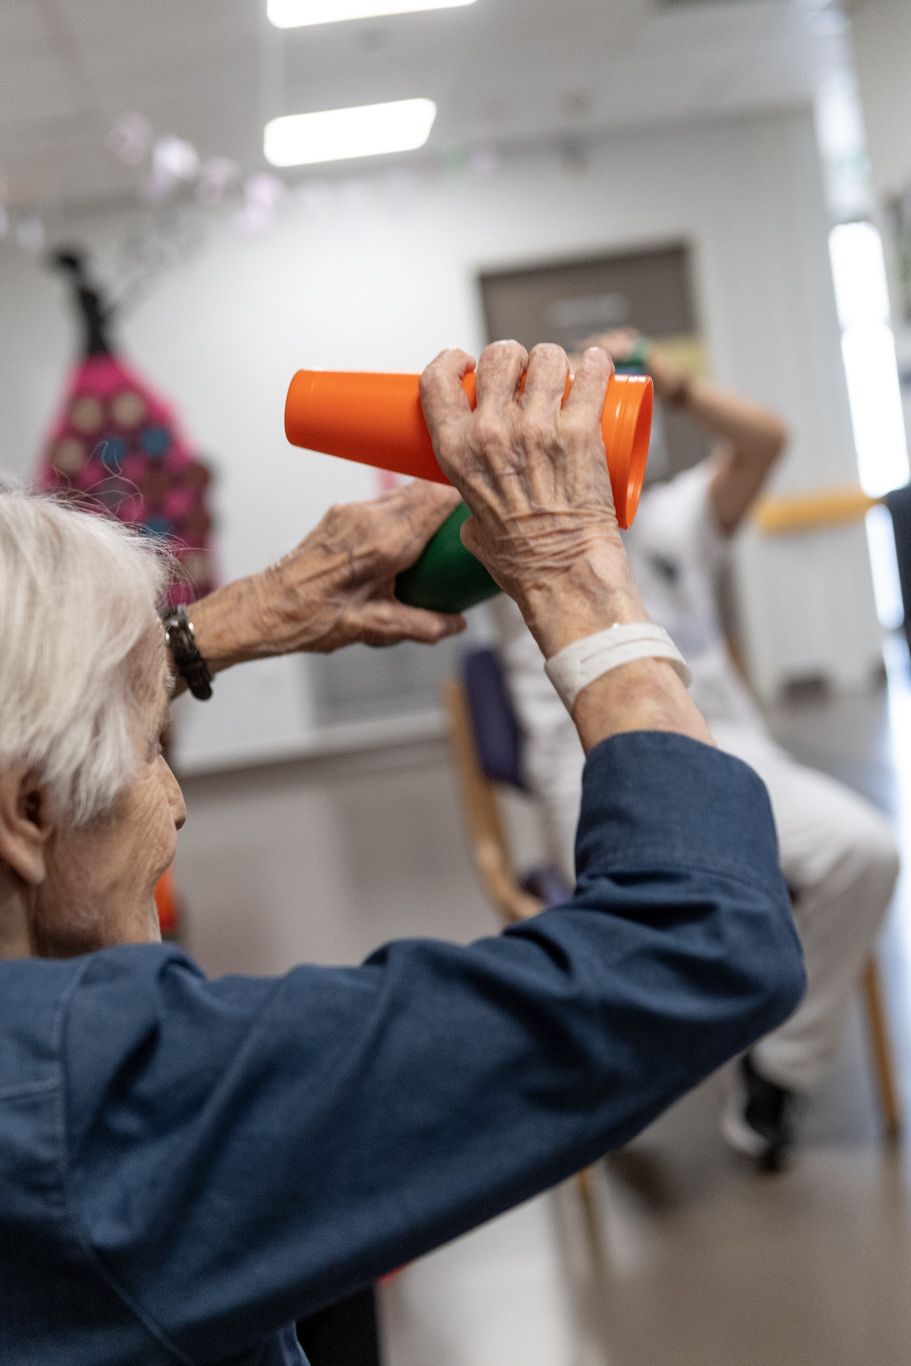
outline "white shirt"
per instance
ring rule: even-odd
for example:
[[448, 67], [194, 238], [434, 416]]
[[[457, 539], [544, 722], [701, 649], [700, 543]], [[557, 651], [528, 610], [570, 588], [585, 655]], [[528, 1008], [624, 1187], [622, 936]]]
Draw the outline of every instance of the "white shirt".
[[710, 493], [713, 463], [707, 459], [689, 471], [644, 493], [636, 520], [624, 537], [633, 572], [647, 610], [655, 622], [666, 629], [687, 660], [693, 676], [692, 696], [709, 723], [733, 722], [763, 725], [761, 714], [730, 660], [718, 606], [718, 580], [729, 553], [730, 540], [718, 526]]

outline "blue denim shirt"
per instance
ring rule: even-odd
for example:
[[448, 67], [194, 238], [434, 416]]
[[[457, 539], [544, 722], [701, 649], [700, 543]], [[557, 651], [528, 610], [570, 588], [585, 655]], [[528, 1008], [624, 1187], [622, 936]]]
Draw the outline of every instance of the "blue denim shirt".
[[571, 902], [472, 946], [419, 940], [392, 943], [355, 968], [300, 967], [278, 980], [236, 976], [210, 981], [180, 950], [160, 945], [118, 947], [69, 961], [0, 962], [0, 1361], [3, 1366], [155, 1366], [171, 1362], [277, 1366], [303, 1361], [290, 1322], [348, 1293], [568, 1176], [634, 1135], [674, 1099], [792, 1012], [804, 981], [765, 788], [747, 766], [696, 742], [666, 733], [618, 735], [596, 748], [587, 763], [578, 841], [579, 882]]

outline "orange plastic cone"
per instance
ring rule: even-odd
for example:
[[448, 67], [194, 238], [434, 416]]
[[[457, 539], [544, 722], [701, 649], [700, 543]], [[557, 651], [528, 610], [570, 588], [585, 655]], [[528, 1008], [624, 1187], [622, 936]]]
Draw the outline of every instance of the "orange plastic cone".
[[174, 882], [173, 870], [169, 868], [162, 875], [155, 887], [154, 895], [162, 936], [166, 939], [172, 939], [176, 937], [178, 926], [178, 905]]
[[[418, 375], [301, 370], [292, 378], [285, 407], [285, 428], [288, 441], [297, 446], [341, 457], [408, 476], [449, 483], [436, 460], [421, 406]], [[652, 381], [648, 376], [612, 376], [602, 415], [602, 431], [618, 521], [621, 528], [628, 528], [636, 514], [648, 456], [653, 402]], [[472, 407], [476, 400], [474, 372], [462, 381]]]

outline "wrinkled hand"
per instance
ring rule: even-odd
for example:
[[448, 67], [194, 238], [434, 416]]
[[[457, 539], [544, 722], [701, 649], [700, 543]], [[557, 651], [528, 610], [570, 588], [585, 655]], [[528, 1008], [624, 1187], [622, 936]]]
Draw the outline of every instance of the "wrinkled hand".
[[454, 490], [416, 481], [372, 501], [332, 507], [309, 536], [283, 559], [246, 582], [251, 599], [248, 609], [259, 640], [255, 655], [272, 655], [301, 651], [330, 652], [357, 641], [378, 647], [406, 640], [432, 644], [465, 628], [462, 616], [425, 611], [402, 604], [393, 597], [396, 575], [412, 564], [458, 501]]
[[[473, 514], [462, 530], [463, 544], [485, 564], [499, 585], [520, 603], [543, 581], [551, 582], [608, 545], [620, 545], [601, 431], [600, 418], [613, 365], [603, 349], [592, 349], [583, 356], [565, 405], [563, 400], [569, 369], [566, 355], [558, 346], [543, 344], [529, 354], [517, 342], [500, 342], [486, 348], [477, 366], [477, 409], [472, 411], [460, 381], [475, 364], [463, 351], [444, 351], [425, 371], [421, 379], [424, 411], [440, 466], [463, 495]], [[518, 392], [523, 373], [526, 377], [524, 391]]]

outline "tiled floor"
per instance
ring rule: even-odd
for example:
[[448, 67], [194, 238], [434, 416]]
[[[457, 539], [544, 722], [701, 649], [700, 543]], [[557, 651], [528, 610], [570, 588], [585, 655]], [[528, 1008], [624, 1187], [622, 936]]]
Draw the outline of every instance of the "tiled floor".
[[[593, 1212], [587, 1214], [573, 1184], [528, 1205], [410, 1268], [383, 1289], [388, 1366], [786, 1366], [908, 1366], [911, 1351], [911, 1147], [881, 1143], [862, 1021], [858, 1010], [835, 1071], [806, 1108], [801, 1158], [788, 1174], [764, 1179], [736, 1163], [723, 1147], [716, 1128], [724, 1078], [714, 1078], [598, 1171]], [[776, 734], [803, 759], [848, 780], [893, 814], [911, 852], [911, 691], [907, 655], [899, 650], [891, 662], [889, 692], [783, 706], [771, 717]], [[911, 876], [906, 874], [880, 948], [905, 1103], [911, 1110]]]

